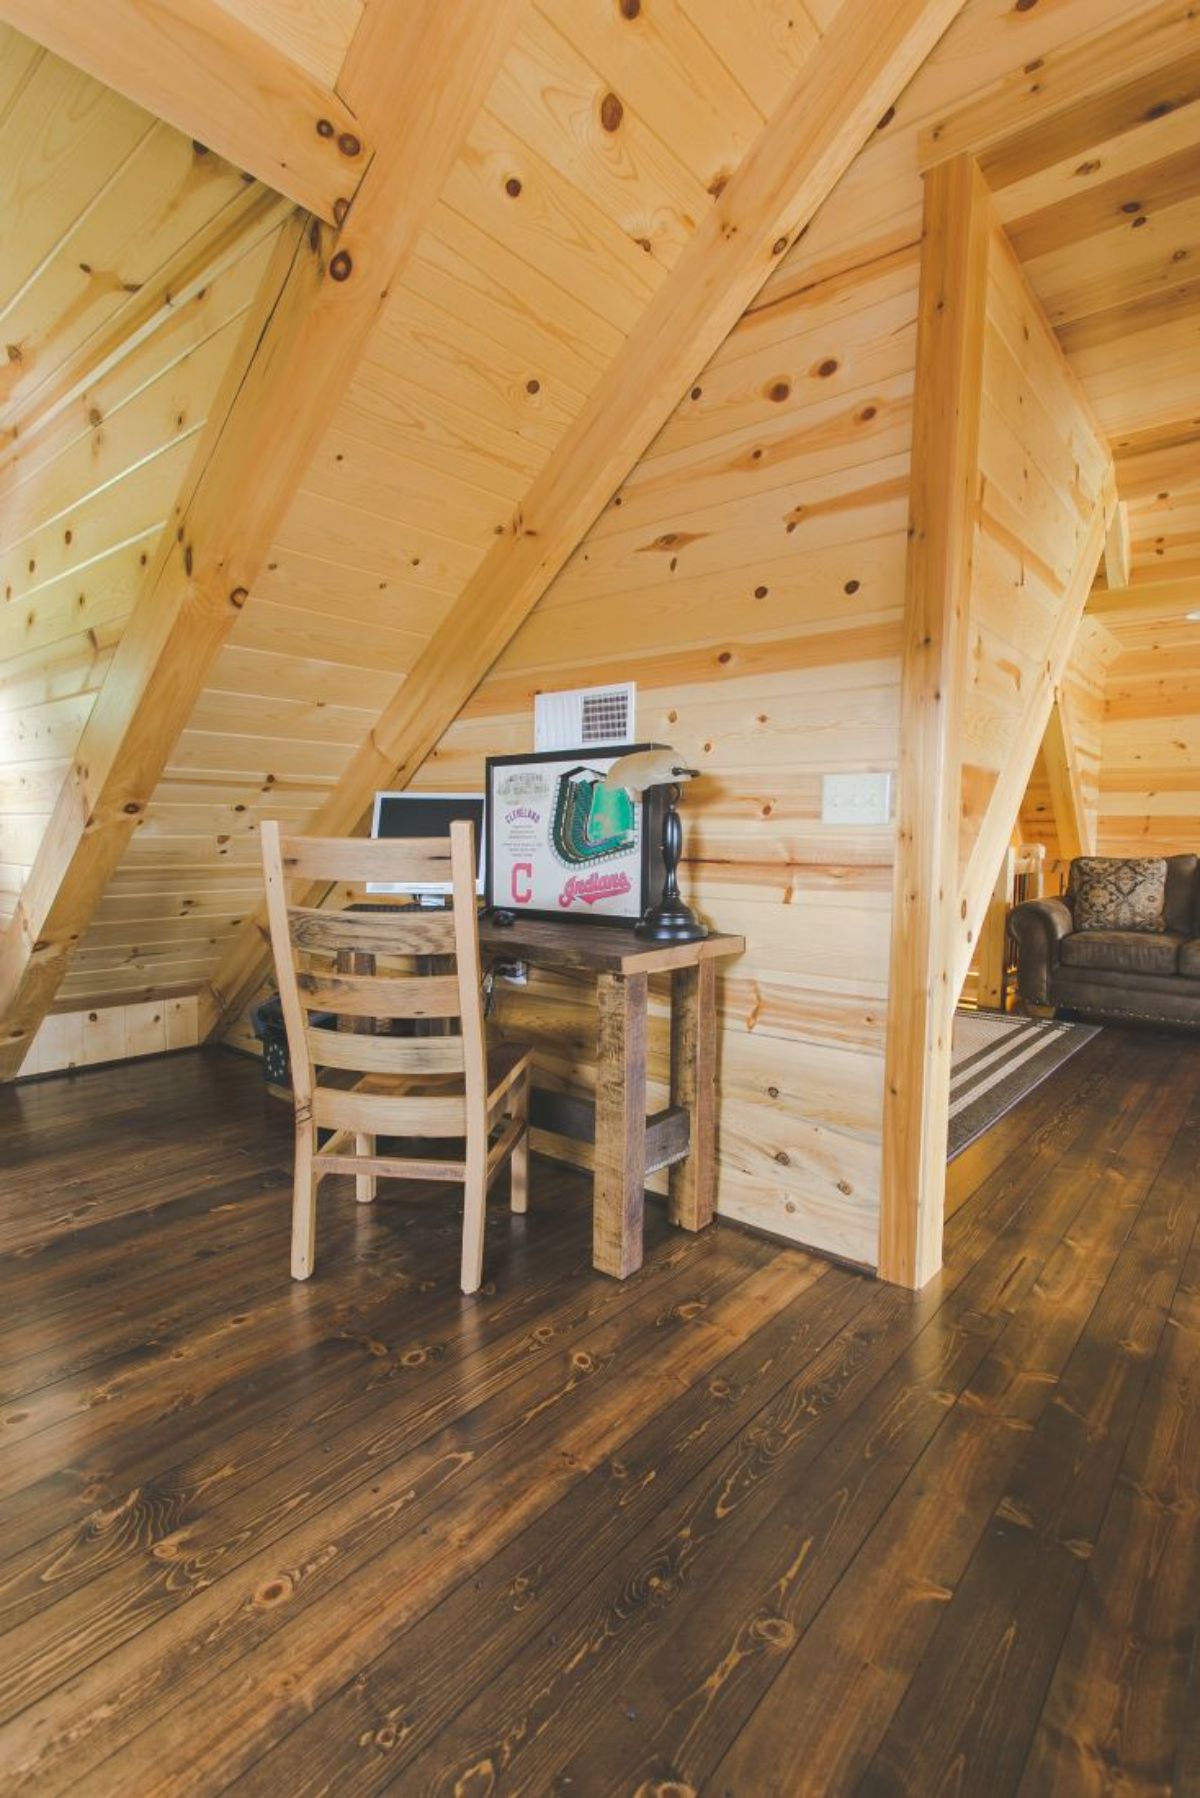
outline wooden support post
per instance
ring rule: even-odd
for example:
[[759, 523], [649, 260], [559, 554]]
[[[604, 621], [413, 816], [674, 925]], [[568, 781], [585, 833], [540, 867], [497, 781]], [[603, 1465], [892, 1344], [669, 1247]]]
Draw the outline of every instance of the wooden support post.
[[593, 1261], [597, 1269], [622, 1279], [641, 1267], [645, 1168], [647, 975], [604, 974], [598, 979], [598, 1048], [593, 1226], [594, 1232]]
[[926, 174], [902, 678], [897, 836], [887, 1029], [879, 1271], [887, 1279], [916, 1288], [924, 1284], [941, 1264], [952, 1020], [957, 992], [952, 985], [953, 907], [958, 885], [961, 702], [965, 684], [971, 559], [978, 501], [978, 462], [990, 215], [989, 195], [973, 158], [961, 154]]
[[980, 939], [978, 964], [979, 970], [978, 1004], [981, 1009], [1004, 1010], [1006, 1006], [1008, 918], [1015, 875], [1015, 852], [1011, 846], [1006, 852], [992, 894]]
[[672, 977], [671, 1070], [671, 1103], [690, 1115], [689, 1154], [671, 1168], [669, 1180], [669, 1215], [672, 1222], [692, 1231], [704, 1228], [713, 1218], [715, 1187], [716, 1063], [716, 966], [711, 959], [677, 970]]

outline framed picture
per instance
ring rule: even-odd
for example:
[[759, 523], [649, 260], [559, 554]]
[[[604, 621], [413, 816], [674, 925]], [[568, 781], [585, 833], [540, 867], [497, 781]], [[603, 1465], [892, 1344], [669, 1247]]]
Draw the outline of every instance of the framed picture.
[[497, 757], [487, 759], [487, 904], [535, 917], [636, 922], [660, 896], [663, 874], [661, 841], [663, 791], [655, 788], [639, 800], [621, 789], [605, 789], [603, 776], [618, 758], [653, 745], [637, 744]]

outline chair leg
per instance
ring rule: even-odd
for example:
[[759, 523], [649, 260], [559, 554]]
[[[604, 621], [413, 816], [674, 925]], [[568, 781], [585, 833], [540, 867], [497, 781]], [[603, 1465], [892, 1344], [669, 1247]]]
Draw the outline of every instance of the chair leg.
[[296, 1119], [291, 1254], [291, 1275], [296, 1280], [308, 1279], [314, 1269], [317, 1196], [317, 1178], [313, 1163], [315, 1147], [315, 1131], [311, 1119]]
[[468, 1140], [464, 1174], [464, 1212], [461, 1269], [461, 1287], [464, 1294], [476, 1293], [482, 1282], [487, 1190], [486, 1139], [485, 1134], [478, 1143]]
[[[355, 1176], [356, 1199], [359, 1204], [371, 1203], [376, 1199], [377, 1179], [374, 1175], [360, 1174]], [[355, 1155], [360, 1156], [375, 1156], [375, 1135], [359, 1132], [355, 1138]]]
[[528, 1206], [529, 1143], [528, 1128], [529, 1104], [529, 1076], [527, 1072], [513, 1089], [511, 1097], [511, 1116], [524, 1120], [526, 1128], [511, 1153], [510, 1160], [510, 1179], [511, 1211], [516, 1214], [525, 1214]]

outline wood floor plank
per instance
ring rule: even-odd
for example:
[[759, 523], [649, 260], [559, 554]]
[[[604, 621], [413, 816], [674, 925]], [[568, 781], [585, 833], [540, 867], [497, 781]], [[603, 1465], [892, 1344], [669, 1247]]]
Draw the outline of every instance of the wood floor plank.
[[[57, 1756], [78, 1751], [80, 1740], [46, 1733], [45, 1724], [66, 1699], [90, 1718], [85, 1744], [93, 1764], [112, 1752], [113, 1766], [91, 1768], [93, 1790], [129, 1790], [165, 1764], [163, 1730], [138, 1746], [149, 1725], [163, 1718], [181, 1777], [225, 1777], [264, 1726], [256, 1691], [280, 1664], [275, 1632], [304, 1618], [303, 1678], [319, 1689], [322, 1676], [333, 1683], [395, 1628], [423, 1610], [442, 1587], [585, 1473], [591, 1458], [639, 1407], [649, 1409], [686, 1366], [711, 1360], [739, 1329], [749, 1329], [796, 1278], [777, 1253], [756, 1270], [729, 1261], [715, 1274], [712, 1306], [695, 1296], [665, 1307], [649, 1292], [637, 1328], [603, 1324], [582, 1347], [564, 1350], [504, 1387], [477, 1414], [468, 1397], [464, 1412], [399, 1458], [356, 1453], [351, 1489], [319, 1490], [307, 1519], [241, 1562], [230, 1581], [209, 1582], [203, 1552], [192, 1561], [185, 1544], [179, 1575], [198, 1570], [185, 1607], [163, 1599], [166, 1578], [154, 1578], [150, 1618], [138, 1614], [141, 1581], [126, 1596], [134, 1611], [114, 1620], [108, 1605], [88, 1613], [109, 1634], [132, 1620], [137, 1632], [48, 1698], [31, 1704], [7, 1731], [6, 1744], [17, 1770], [46, 1779]], [[75, 1618], [68, 1617], [54, 1639], [70, 1645]], [[212, 1733], [214, 1708], [225, 1715], [223, 1732]], [[203, 1537], [219, 1554], [221, 1531]], [[165, 1623], [158, 1632], [144, 1626], [158, 1617]]]
[[1005, 1792], [1016, 1788], [1125, 1447], [1197, 1225], [1196, 1165], [1200, 1147], [1199, 1109], [1175, 1139], [1047, 1406], [916, 1671], [861, 1785], [865, 1794], [939, 1790], [951, 1775], [959, 1785], [986, 1779]]
[[1005, 1323], [999, 1300], [1016, 1285], [1029, 1287], [1061, 1230], [1087, 1200], [1090, 1178], [1059, 1185], [1061, 1215], [1038, 1235], [1027, 1226], [1003, 1232], [957, 1282], [954, 1271], [931, 1303], [898, 1308], [872, 1342], [866, 1306], [834, 1357], [768, 1406], [726, 1458], [714, 1464], [556, 1619], [557, 1643], [509, 1666], [410, 1773], [415, 1789], [451, 1790], [476, 1767], [491, 1764], [499, 1776], [534, 1791], [547, 1783], [549, 1744], [573, 1743], [558, 1775], [570, 1785], [612, 1790], [622, 1780], [706, 1789], [710, 1766], [784, 1653], [888, 1503], [915, 1456], [940, 1426], [950, 1397], [969, 1380]]
[[1194, 1676], [1200, 1639], [1200, 1249], [1194, 1240], [1148, 1378], [1145, 1396], [1095, 1547], [1086, 1564], [1080, 1593], [1052, 1679], [1019, 1789], [1023, 1798], [1060, 1788], [1087, 1797], [1112, 1791], [1114, 1768], [1129, 1792], [1189, 1792], [1200, 1788], [1200, 1732], [1196, 1727]]
[[1182, 1037], [1106, 1030], [951, 1166], [944, 1274], [917, 1297], [725, 1226], [690, 1237], [649, 1206], [645, 1268], [624, 1284], [592, 1273], [587, 1184], [577, 1172], [537, 1164], [528, 1218], [490, 1208], [485, 1290], [468, 1300], [457, 1290], [458, 1197], [397, 1185], [363, 1208], [343, 1181], [323, 1192], [317, 1275], [301, 1287], [287, 1279], [290, 1127], [247, 1059], [217, 1050], [41, 1081], [0, 1093], [0, 1245], [8, 1245], [0, 1354], [0, 1780], [25, 1793], [367, 1794], [381, 1791], [784, 1794], [1131, 1792], [1188, 1798], [1200, 1772], [1190, 1735], [1200, 1560], [1197, 1546], [1200, 1044]]
[[[1156, 1155], [1180, 1118], [1178, 1098], [1149, 1083], [1149, 1109], [1144, 1106], [1121, 1142], [1111, 1132], [1095, 1144], [1105, 1162], [1101, 1181], [1095, 1182], [1090, 1154], [1069, 1168], [1059, 1163], [1055, 1197], [1075, 1206], [1045, 1262], [1023, 1265], [999, 1302], [1004, 1325], [855, 1557], [782, 1664], [763, 1699], [711, 1776], [718, 1787], [753, 1791], [757, 1779], [807, 1778], [821, 1790], [853, 1790], [864, 1773], [1028, 1439], [1096, 1300], [1096, 1283], [1116, 1260], [1156, 1170]], [[1029, 1229], [1025, 1244], [1034, 1250], [1040, 1230]], [[804, 1743], [802, 1763], [793, 1744]], [[1038, 1225], [1051, 1222], [1048, 1207]]]

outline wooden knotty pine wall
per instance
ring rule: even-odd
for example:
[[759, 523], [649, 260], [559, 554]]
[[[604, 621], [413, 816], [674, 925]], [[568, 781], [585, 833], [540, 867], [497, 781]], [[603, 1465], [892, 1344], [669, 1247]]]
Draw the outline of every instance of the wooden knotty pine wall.
[[195, 1047], [200, 1041], [199, 1001], [195, 993], [125, 1004], [117, 1003], [49, 1013], [41, 1025], [22, 1064], [21, 1079], [105, 1063]]
[[[478, 785], [486, 753], [529, 749], [534, 692], [627, 677], [638, 682], [638, 736], [670, 742], [704, 774], [685, 794], [687, 891], [714, 926], [746, 935], [747, 953], [721, 977], [719, 1208], [723, 1214], [868, 1266], [877, 1263], [894, 830], [830, 826], [820, 822], [821, 775], [836, 770], [895, 770], [919, 254], [915, 241], [812, 279], [811, 251], [771, 279], [421, 772], [424, 786]], [[969, 684], [963, 697], [961, 867], [965, 879], [979, 831], [1005, 806], [1004, 841], [1017, 822], [1020, 793], [1035, 753], [1029, 707], [1112, 462], [998, 226], [989, 283]], [[592, 1084], [592, 993], [583, 985], [535, 974], [527, 988], [502, 991], [498, 1027], [535, 1043], [541, 1081], [585, 1089]], [[666, 995], [656, 996], [650, 1067], [661, 1100], [667, 1074]], [[1011, 767], [1026, 767], [1010, 800]]]
[[[136, 595], [139, 574], [167, 516], [285, 209], [264, 189], [111, 91], [6, 29], [0, 35], [0, 156], [13, 172], [8, 258], [0, 276], [7, 358], [0, 386], [0, 926], [10, 916]], [[100, 1046], [136, 1054], [163, 1045], [164, 1004], [180, 1011], [173, 996], [159, 993], [149, 1009], [134, 1003], [127, 1031], [120, 1011], [106, 1005], [49, 1018], [23, 1069], [26, 1073], [100, 1057]], [[158, 876], [114, 886], [103, 902], [76, 971], [87, 973], [93, 999], [104, 997], [108, 937], [123, 942], [132, 926], [149, 945], [176, 927], [177, 903], [164, 913]]]
[[[1099, 846], [1104, 854], [1163, 855], [1200, 851], [1200, 625], [1181, 619], [1144, 625], [1122, 624], [1120, 652], [1109, 666], [1101, 741]], [[1196, 583], [1195, 607], [1200, 609], [1200, 578]]]
[[[480, 784], [485, 753], [529, 749], [534, 691], [624, 677], [637, 681], [637, 735], [671, 744], [704, 773], [685, 793], [685, 888], [714, 926], [746, 935], [748, 950], [722, 981], [720, 1208], [723, 1213], [858, 1262], [875, 1264], [893, 828], [841, 829], [820, 823], [822, 772], [896, 769], [899, 667], [919, 248], [914, 244], [811, 287], [776, 279], [738, 325], [422, 771], [423, 786]], [[586, 1089], [592, 1082], [593, 1001], [590, 987], [535, 973], [527, 989], [502, 989], [499, 1028], [536, 1042], [541, 1081]], [[655, 995], [650, 1067], [661, 1103], [667, 1072], [666, 1008], [661, 990]]]

